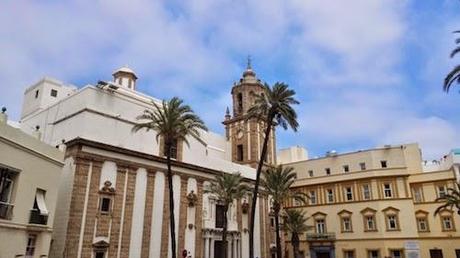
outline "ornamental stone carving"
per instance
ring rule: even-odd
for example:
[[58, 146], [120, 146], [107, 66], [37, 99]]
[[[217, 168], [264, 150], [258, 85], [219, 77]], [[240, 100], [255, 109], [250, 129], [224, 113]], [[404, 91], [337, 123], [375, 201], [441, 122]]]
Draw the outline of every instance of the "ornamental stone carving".
[[188, 205], [189, 207], [193, 207], [195, 206], [197, 201], [198, 201], [198, 197], [197, 196], [194, 192], [193, 190], [187, 195]]
[[113, 187], [111, 182], [110, 181], [106, 181], [105, 180], [104, 185], [100, 190], [101, 194], [102, 193], [114, 194], [115, 192], [115, 188]]
[[242, 212], [243, 214], [247, 214], [249, 209], [249, 205], [246, 201], [245, 199], [244, 202], [242, 204]]

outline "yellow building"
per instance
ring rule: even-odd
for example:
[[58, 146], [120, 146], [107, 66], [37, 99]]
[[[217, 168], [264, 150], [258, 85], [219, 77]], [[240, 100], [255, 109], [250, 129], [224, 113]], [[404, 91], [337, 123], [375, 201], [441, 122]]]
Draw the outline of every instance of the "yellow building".
[[[301, 249], [304, 257], [319, 258], [366, 258], [404, 257], [409, 258], [421, 257], [426, 258], [449, 258], [460, 257], [460, 235], [456, 228], [460, 226], [460, 216], [450, 211], [444, 211], [434, 217], [434, 211], [440, 204], [434, 200], [446, 193], [448, 187], [454, 187], [458, 172], [458, 165], [454, 162], [460, 153], [453, 152], [440, 161], [424, 162], [421, 158], [421, 152], [417, 144], [390, 146], [341, 154], [329, 151], [325, 157], [300, 160], [298, 156], [290, 159], [290, 155], [284, 155], [285, 159], [279, 162], [294, 167], [297, 173], [297, 181], [293, 188], [310, 195], [309, 204], [301, 205], [292, 201], [287, 204], [287, 208], [297, 208], [304, 209], [310, 217], [309, 222], [314, 229], [301, 237]], [[287, 244], [288, 252], [292, 255], [289, 242]]]

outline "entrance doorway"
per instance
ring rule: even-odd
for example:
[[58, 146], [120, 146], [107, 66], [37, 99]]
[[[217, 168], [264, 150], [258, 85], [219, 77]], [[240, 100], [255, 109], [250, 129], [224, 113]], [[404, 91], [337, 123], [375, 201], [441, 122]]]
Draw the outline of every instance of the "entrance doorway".
[[433, 258], [443, 258], [442, 250], [435, 249], [431, 249], [430, 252], [430, 257]]
[[316, 255], [317, 258], [331, 258], [330, 255], [330, 253], [328, 252], [317, 252]]
[[214, 258], [218, 258], [222, 256], [223, 248], [224, 248], [223, 246], [223, 242], [221, 241], [215, 241], [214, 244]]

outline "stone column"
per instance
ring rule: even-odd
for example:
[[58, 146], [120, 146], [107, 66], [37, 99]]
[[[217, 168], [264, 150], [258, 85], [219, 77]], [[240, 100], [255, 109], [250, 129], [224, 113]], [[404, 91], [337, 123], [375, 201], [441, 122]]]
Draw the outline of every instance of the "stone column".
[[209, 239], [206, 237], [204, 237], [204, 244], [205, 242], [204, 249], [204, 258], [209, 258]]
[[238, 238], [236, 237], [233, 242], [233, 256], [234, 258], [238, 258]]
[[214, 255], [214, 242], [212, 238], [209, 239], [210, 248], [210, 252], [209, 257], [211, 258], [215, 258]]
[[234, 236], [230, 235], [230, 238], [227, 239], [227, 257], [232, 258], [232, 249], [233, 237]]

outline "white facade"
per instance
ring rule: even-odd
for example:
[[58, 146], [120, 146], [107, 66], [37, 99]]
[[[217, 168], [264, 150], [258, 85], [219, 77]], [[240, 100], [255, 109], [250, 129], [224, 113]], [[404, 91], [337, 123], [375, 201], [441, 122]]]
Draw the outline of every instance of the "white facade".
[[[131, 131], [138, 115], [146, 109], [152, 108], [152, 101], [160, 104], [160, 100], [135, 91], [134, 84], [125, 83], [121, 81], [88, 85], [78, 90], [65, 86], [56, 80], [48, 78], [43, 79], [26, 90], [20, 126], [24, 132], [35, 135], [43, 141], [54, 146], [80, 138], [99, 143], [156, 156], [160, 154], [160, 145], [155, 138], [155, 132], [143, 130], [135, 133]], [[162, 234], [163, 218], [162, 208], [165, 198], [166, 177], [161, 171], [156, 172], [155, 180], [151, 221], [145, 221], [145, 205], [147, 198], [147, 170], [140, 167], [136, 173], [133, 204], [135, 211], [131, 221], [126, 221], [131, 227], [128, 257], [141, 257], [141, 253], [144, 224], [149, 223], [151, 238], [149, 245], [149, 256], [158, 258], [163, 244], [156, 239]], [[230, 141], [217, 133], [201, 131], [201, 142], [193, 138], [188, 139], [190, 145], [183, 145], [181, 162], [228, 173], [238, 172], [247, 179], [255, 179], [255, 169], [232, 162]], [[66, 252], [65, 238], [68, 233], [67, 226], [70, 220], [69, 212], [76, 169], [75, 160], [71, 157], [66, 159], [59, 190], [58, 206], [53, 246], [50, 257], [59, 257]], [[203, 194], [203, 218], [202, 222], [204, 242], [202, 249], [205, 256], [210, 258], [214, 255], [213, 250], [214, 242], [219, 241], [221, 237], [215, 229], [216, 213], [216, 200], [208, 194]], [[176, 174], [173, 179], [175, 202], [176, 237], [184, 236], [186, 249], [194, 254], [197, 239], [195, 227], [179, 228], [179, 222], [181, 197], [180, 193], [182, 176]], [[237, 206], [235, 201], [228, 212], [229, 250], [233, 257], [243, 257], [242, 247], [248, 246], [247, 232], [240, 236], [237, 219]], [[80, 220], [81, 226], [80, 239], [75, 243], [78, 257], [84, 256], [85, 228], [92, 219], [86, 216], [91, 192], [95, 190], [90, 188], [92, 167], [90, 166], [85, 194], [81, 197], [84, 201], [83, 215]], [[114, 162], [106, 161], [102, 166], [99, 182], [99, 190], [108, 181], [116, 186], [120, 172]], [[121, 231], [119, 236], [110, 238], [94, 236], [93, 243], [116, 243], [120, 247], [123, 239]], [[195, 220], [196, 207], [188, 207], [186, 211], [187, 225]], [[187, 193], [192, 191], [197, 192], [197, 182], [192, 176], [187, 183]], [[260, 256], [262, 245], [260, 239], [256, 239], [256, 254]], [[125, 222], [125, 203], [122, 203], [121, 228]], [[57, 97], [51, 97], [44, 94], [54, 89], [58, 90]], [[262, 223], [257, 215], [256, 232], [260, 234]], [[124, 177], [124, 189], [115, 189], [125, 193], [127, 189], [127, 176]], [[243, 225], [248, 225], [248, 215], [243, 215]], [[204, 176], [190, 170], [190, 175]], [[124, 257], [119, 248], [117, 257]], [[208, 183], [215, 176], [209, 175]], [[139, 160], [133, 158], [133, 162], [142, 162]], [[123, 70], [122, 75], [130, 72]], [[172, 256], [168, 248], [168, 257]], [[38, 89], [37, 99], [34, 97]]]
[[298, 146], [293, 146], [291, 147], [279, 150], [277, 154], [277, 164], [283, 164], [287, 163], [296, 162], [309, 159], [308, 158], [308, 152], [305, 148]]
[[[158, 100], [121, 87], [114, 91], [89, 85], [73, 93], [56, 103], [46, 104], [41, 104], [41, 108], [21, 118], [21, 129], [26, 132], [32, 134], [38, 125], [43, 141], [52, 145], [57, 145], [64, 141], [69, 141], [78, 137], [111, 145], [155, 155], [159, 155], [159, 144], [156, 140], [153, 132], [140, 131], [136, 133], [131, 132], [133, 125], [137, 122], [135, 118], [146, 109], [151, 108], [151, 101], [160, 102]], [[255, 174], [252, 168], [231, 162], [231, 144], [225, 137], [212, 132], [201, 132], [202, 143], [193, 138], [188, 139], [190, 146], [184, 145], [182, 161], [201, 166], [229, 172], [240, 172], [244, 177], [254, 178]], [[35, 103], [29, 103], [26, 95], [23, 107], [24, 110], [31, 110], [35, 107]], [[27, 96], [30, 91], [26, 91]]]
[[33, 113], [42, 110], [74, 93], [77, 87], [65, 85], [61, 82], [55, 79], [49, 77], [45, 77], [25, 90], [22, 110], [21, 117], [22, 119]]

